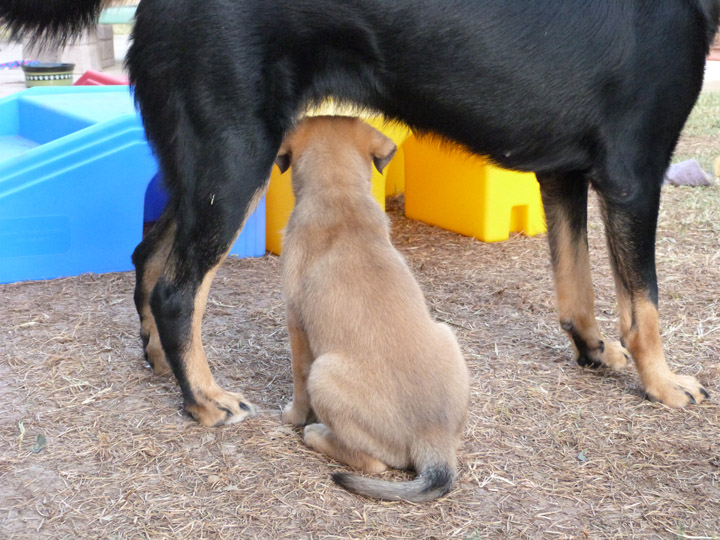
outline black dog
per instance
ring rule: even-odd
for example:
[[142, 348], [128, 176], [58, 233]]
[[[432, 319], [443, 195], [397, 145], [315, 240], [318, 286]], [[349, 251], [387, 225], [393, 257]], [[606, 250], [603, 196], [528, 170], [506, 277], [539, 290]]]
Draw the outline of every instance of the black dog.
[[[667, 367], [659, 332], [654, 246], [661, 183], [683, 125], [700, 91], [706, 54], [720, 19], [720, 0], [586, 0], [579, 2], [532, 0], [143, 0], [139, 7], [127, 62], [146, 129], [173, 195], [161, 221], [133, 254], [137, 275], [136, 299], [147, 356], [157, 372], [171, 368], [180, 384], [186, 408], [201, 424], [213, 425], [242, 420], [252, 409], [242, 396], [221, 390], [209, 371], [200, 337], [201, 321], [211, 280], [256, 200], [263, 193], [280, 143], [303, 107], [330, 97], [376, 109], [421, 131], [433, 131], [509, 168], [538, 173], [548, 222], [561, 325], [570, 336], [580, 365], [621, 367], [632, 354], [648, 396], [675, 407], [702, 401], [708, 394], [693, 377], [675, 375]], [[588, 185], [592, 185], [600, 196], [617, 288], [623, 346], [604, 341], [595, 321], [586, 236]], [[64, 39], [96, 18], [103, 0], [0, 0], [0, 19], [19, 35], [33, 33], [41, 39]]]

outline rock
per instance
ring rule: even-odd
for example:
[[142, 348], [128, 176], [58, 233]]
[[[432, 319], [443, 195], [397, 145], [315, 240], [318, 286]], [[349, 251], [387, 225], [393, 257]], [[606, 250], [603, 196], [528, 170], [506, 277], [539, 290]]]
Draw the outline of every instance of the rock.
[[[713, 185], [712, 178], [706, 173], [695, 159], [692, 159], [671, 165], [666, 172], [665, 177], [666, 183], [670, 183], [677, 186], [708, 186]], [[716, 170], [718, 163], [716, 160]]]

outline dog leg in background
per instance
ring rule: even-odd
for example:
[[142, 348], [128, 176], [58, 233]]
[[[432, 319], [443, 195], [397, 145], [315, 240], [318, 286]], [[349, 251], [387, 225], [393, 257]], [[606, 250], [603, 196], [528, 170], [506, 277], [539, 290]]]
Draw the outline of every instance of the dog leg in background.
[[287, 318], [291, 346], [292, 358], [293, 388], [293, 400], [282, 411], [282, 421], [298, 426], [304, 425], [308, 422], [310, 417], [314, 417], [307, 389], [307, 380], [313, 360], [307, 335], [300, 325], [293, 310], [289, 307]]
[[623, 340], [632, 355], [648, 398], [672, 407], [682, 407], [692, 403], [701, 403], [709, 394], [694, 377], [678, 375], [671, 371], [664, 355], [659, 325], [658, 292], [654, 253], [656, 225], [659, 207], [661, 177], [654, 188], [648, 188], [643, 194], [636, 193], [626, 200], [614, 198], [613, 194], [600, 192], [608, 245], [614, 274], [620, 312], [620, 332]]
[[587, 215], [588, 181], [583, 175], [572, 175], [538, 175], [548, 227], [548, 235], [556, 289], [558, 315], [561, 326], [567, 333], [573, 346], [577, 363], [581, 366], [597, 367], [604, 366], [614, 369], [621, 369], [627, 365], [628, 353], [620, 344], [604, 340], [594, 316], [594, 295], [591, 277], [587, 238]]
[[169, 374], [171, 370], [163, 351], [154, 317], [151, 310], [149, 301], [151, 293], [158, 279], [164, 270], [175, 236], [176, 228], [172, 206], [168, 205], [161, 217], [133, 253], [132, 259], [136, 269], [136, 284], [134, 298], [141, 324], [141, 338], [146, 359], [156, 374], [161, 375]]

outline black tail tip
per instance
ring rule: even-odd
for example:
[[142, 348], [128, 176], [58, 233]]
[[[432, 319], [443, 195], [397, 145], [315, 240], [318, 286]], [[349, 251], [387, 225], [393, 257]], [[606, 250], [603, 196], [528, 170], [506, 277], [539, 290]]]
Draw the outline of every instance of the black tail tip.
[[332, 479], [336, 484], [345, 489], [348, 489], [349, 480], [350, 476], [348, 473], [333, 473], [331, 476]]
[[455, 481], [455, 470], [451, 468], [446, 464], [442, 464], [425, 469], [422, 474], [425, 480], [425, 485], [424, 492], [439, 492], [439, 496], [445, 496], [452, 488]]

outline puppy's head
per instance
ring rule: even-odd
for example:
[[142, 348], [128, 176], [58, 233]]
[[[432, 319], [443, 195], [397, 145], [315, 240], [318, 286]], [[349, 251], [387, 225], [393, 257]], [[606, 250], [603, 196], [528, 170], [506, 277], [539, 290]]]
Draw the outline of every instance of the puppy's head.
[[[380, 173], [390, 162], [396, 151], [396, 145], [382, 133], [357, 118], [337, 116], [318, 116], [304, 118], [292, 132], [288, 134], [281, 146], [275, 161], [281, 172], [285, 172], [292, 164], [295, 172], [293, 181], [309, 172], [315, 177], [320, 170], [343, 172], [355, 171], [362, 165], [368, 168], [372, 162]], [[344, 177], [353, 175], [340, 174]]]

